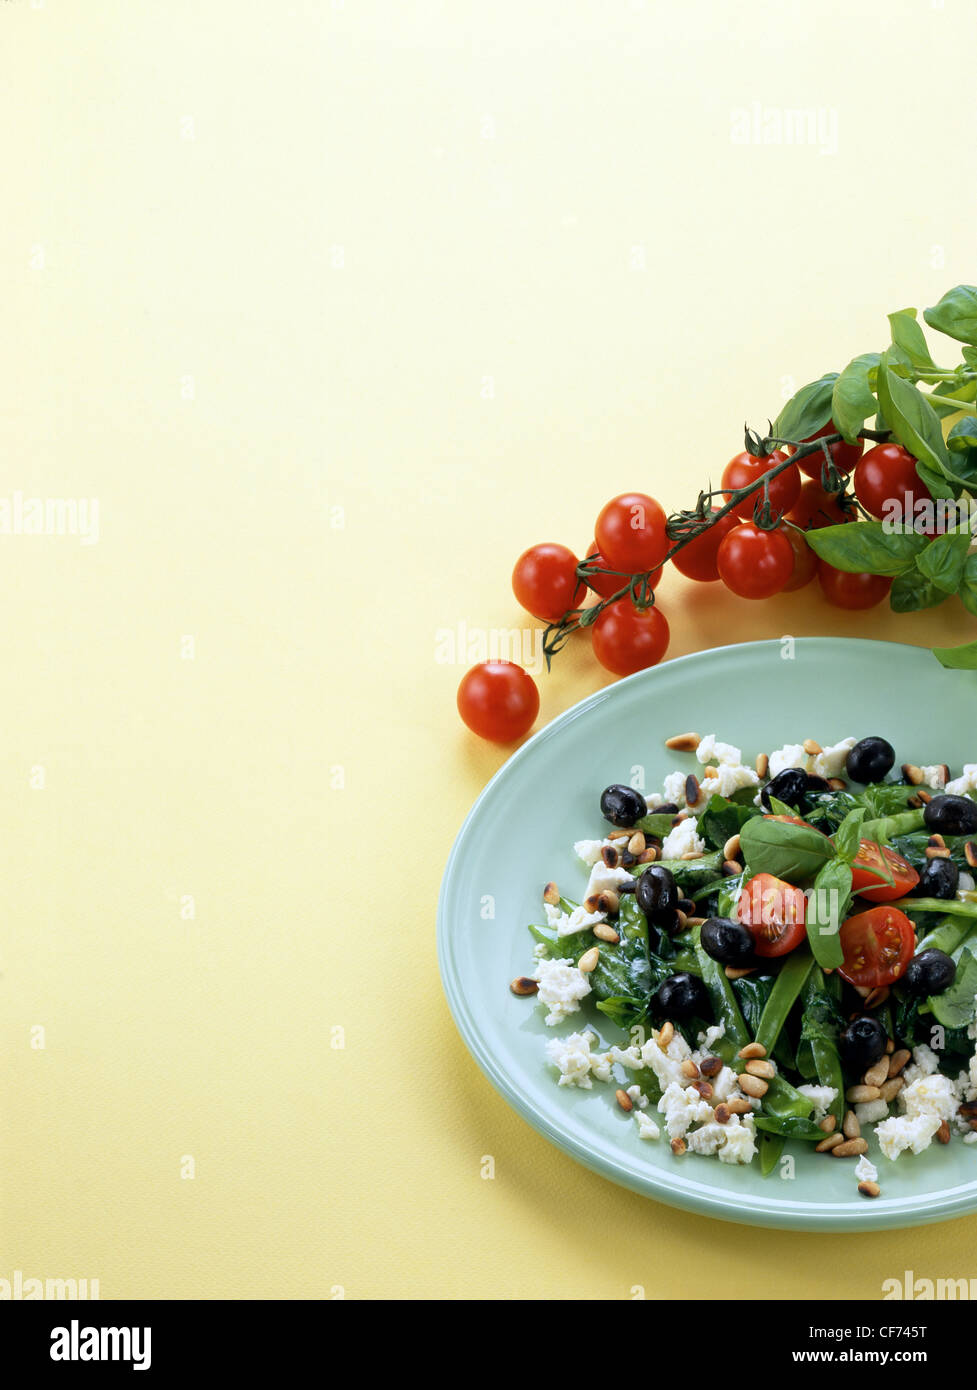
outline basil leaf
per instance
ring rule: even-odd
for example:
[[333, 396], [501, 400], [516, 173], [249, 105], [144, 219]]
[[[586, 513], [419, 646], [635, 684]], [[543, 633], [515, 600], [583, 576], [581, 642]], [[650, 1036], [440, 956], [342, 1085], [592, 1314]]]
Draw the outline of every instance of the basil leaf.
[[948, 1028], [965, 1027], [973, 1021], [975, 1016], [975, 995], [977, 991], [977, 960], [968, 946], [964, 948], [957, 963], [955, 980], [943, 994], [932, 996], [928, 1000], [933, 1015], [939, 1023]]
[[840, 858], [833, 858], [823, 865], [815, 879], [812, 892], [808, 897], [806, 920], [808, 939], [814, 959], [823, 969], [835, 969], [843, 963], [844, 956], [840, 941], [840, 928], [851, 899], [852, 873], [850, 865]]
[[944, 441], [939, 418], [933, 408], [917, 388], [894, 374], [887, 366], [887, 355], [883, 354], [878, 377], [879, 400], [890, 426], [897, 439], [914, 457], [938, 472], [949, 475], [950, 469], [949, 455]]
[[933, 647], [933, 654], [944, 668], [955, 669], [977, 670], [977, 641], [953, 647]]
[[835, 568], [850, 572], [867, 572], [894, 577], [904, 571], [928, 544], [926, 537], [909, 529], [892, 529], [889, 523], [873, 522], [851, 522], [807, 532], [804, 537], [817, 555]]
[[[972, 402], [977, 398], [977, 380], [961, 381], [955, 377], [938, 383], [931, 388], [934, 394], [965, 404]], [[954, 404], [932, 403], [935, 413], [941, 418], [953, 414], [957, 408]]]
[[741, 850], [745, 861], [752, 873], [767, 872], [793, 883], [798, 879], [813, 879], [826, 861], [834, 856], [834, 850], [829, 840], [811, 827], [757, 817], [745, 823], [741, 831]]
[[917, 310], [913, 308], [889, 314], [888, 319], [891, 327], [893, 343], [905, 353], [914, 367], [921, 370], [932, 370], [935, 366], [921, 328], [917, 321]]
[[951, 453], [967, 453], [971, 450], [977, 449], [977, 417], [971, 416], [965, 416], [951, 428], [946, 438], [946, 444]]
[[972, 615], [977, 616], [977, 554], [967, 556], [964, 565], [959, 590], [959, 596], [964, 606]]
[[925, 579], [948, 595], [957, 591], [962, 577], [971, 538], [968, 531], [954, 531], [935, 537], [916, 559], [916, 566]]
[[664, 839], [673, 827], [676, 817], [676, 812], [661, 813], [657, 812], [652, 812], [638, 820], [635, 824], [635, 828], [640, 830], [647, 835], [651, 835], [658, 838]]
[[774, 423], [773, 432], [775, 436], [799, 442], [808, 439], [819, 431], [831, 418], [832, 388], [839, 374], [829, 373], [820, 379], [801, 388], [785, 405]]
[[860, 844], [860, 832], [867, 813], [865, 805], [850, 810], [835, 833], [834, 841], [836, 856], [846, 863], [851, 864], [857, 855]]
[[831, 417], [837, 429], [850, 443], [855, 440], [866, 419], [877, 410], [877, 402], [870, 386], [869, 375], [871, 369], [877, 368], [881, 359], [879, 353], [866, 353], [855, 358], [848, 364], [834, 383], [831, 401]]
[[[959, 480], [955, 485], [943, 474], [922, 463], [917, 461], [916, 472], [933, 498], [953, 500], [962, 488]], [[962, 481], [966, 468], [960, 455], [954, 455], [953, 476]], [[920, 501], [925, 505], [927, 500], [924, 496], [915, 500], [914, 513]]]
[[743, 824], [760, 813], [759, 809], [752, 805], [737, 804], [717, 794], [713, 794], [699, 818], [699, 832], [713, 848], [722, 849], [732, 836], [739, 833]]
[[897, 613], [917, 611], [936, 606], [948, 599], [947, 593], [925, 578], [914, 567], [894, 579], [889, 596], [890, 609]]
[[924, 310], [924, 319], [929, 326], [957, 340], [972, 345], [977, 344], [977, 286], [959, 285], [947, 292], [935, 306]]

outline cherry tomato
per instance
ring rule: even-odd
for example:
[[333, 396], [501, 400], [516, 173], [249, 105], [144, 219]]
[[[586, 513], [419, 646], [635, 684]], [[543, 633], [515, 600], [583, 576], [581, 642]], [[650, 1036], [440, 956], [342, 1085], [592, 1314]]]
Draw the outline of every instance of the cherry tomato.
[[522, 667], [507, 661], [497, 660], [477, 664], [464, 675], [458, 689], [457, 704], [462, 720], [475, 734], [492, 741], [506, 743], [522, 737], [531, 727], [538, 713], [540, 703], [538, 690], [532, 678]]
[[784, 532], [793, 550], [793, 571], [788, 581], [784, 586], [784, 592], [793, 592], [805, 586], [813, 580], [818, 570], [818, 558], [811, 549], [801, 532], [792, 527], [785, 527]]
[[906, 896], [919, 883], [919, 874], [906, 859], [887, 847], [881, 847], [874, 842], [862, 839], [852, 867], [852, 886], [855, 893], [872, 902], [887, 902]]
[[608, 670], [618, 675], [627, 675], [657, 664], [665, 654], [669, 640], [669, 626], [659, 607], [638, 609], [628, 597], [613, 603], [603, 610], [592, 626], [593, 650], [599, 662]]
[[750, 521], [738, 525], [724, 537], [718, 549], [717, 562], [720, 576], [727, 588], [741, 597], [755, 599], [767, 598], [781, 591], [790, 579], [794, 569], [795, 557], [794, 549], [782, 530], [764, 531]]
[[674, 565], [684, 576], [700, 582], [718, 581], [717, 550], [724, 536], [737, 526], [739, 519], [732, 512], [717, 522], [713, 522], [705, 532], [679, 550], [673, 558]]
[[[721, 483], [727, 503], [733, 491], [756, 482], [788, 457], [783, 451], [775, 451], [765, 457], [755, 456], [745, 452], [737, 455], [727, 464], [722, 475]], [[798, 499], [801, 485], [800, 473], [795, 465], [786, 469], [769, 483], [770, 507], [775, 512], [788, 512]], [[736, 504], [733, 510], [742, 520], [752, 520], [757, 503], [762, 501], [762, 489]]]
[[915, 458], [899, 444], [886, 443], [875, 446], [860, 459], [854, 472], [854, 489], [858, 500], [869, 513], [879, 519], [891, 518], [912, 523], [911, 505], [907, 515], [903, 515], [907, 495], [911, 494], [914, 498], [926, 500], [932, 495], [917, 474]]
[[[827, 447], [835, 468], [839, 473], [847, 474], [855, 467], [862, 455], [865, 441], [859, 440], [852, 445], [842, 440]], [[820, 483], [824, 459], [823, 450], [818, 453], [809, 455], [799, 461], [798, 466], [808, 477]], [[829, 435], [839, 433], [833, 421], [829, 421], [825, 426], [807, 439], [805, 443], [811, 442]]]
[[542, 543], [529, 548], [517, 560], [512, 576], [513, 591], [519, 603], [532, 615], [543, 622], [556, 622], [568, 611], [578, 607], [587, 588], [576, 576], [577, 557], [567, 547], [554, 543]]
[[823, 527], [842, 524], [854, 519], [854, 506], [849, 502], [847, 509], [839, 500], [840, 494], [827, 493], [817, 481], [807, 480], [802, 485], [798, 501], [789, 513], [789, 519], [797, 526], [803, 529], [819, 529]]
[[832, 605], [848, 609], [865, 609], [875, 606], [885, 598], [892, 585], [892, 578], [863, 572], [850, 573], [836, 569], [821, 559], [818, 568], [818, 578], [825, 596]]
[[[817, 828], [811, 825], [801, 817], [787, 815], [771, 814], [765, 814], [763, 818], [801, 826], [809, 830], [816, 830]], [[825, 833], [818, 830], [818, 833], [823, 835]]]
[[781, 956], [795, 949], [806, 937], [805, 921], [806, 899], [803, 891], [767, 873], [761, 873], [750, 879], [742, 888], [735, 911], [740, 921], [749, 928], [754, 939], [755, 954], [764, 958]]
[[669, 547], [666, 531], [666, 513], [655, 499], [640, 493], [629, 493], [618, 496], [606, 504], [599, 514], [595, 528], [595, 542], [610, 568], [633, 574], [655, 569], [661, 564]]
[[[611, 598], [628, 584], [629, 578], [627, 574], [606, 573], [608, 574], [595, 574], [588, 577], [587, 586], [594, 592], [604, 598]], [[598, 561], [602, 567], [610, 568], [595, 543], [591, 543], [586, 558], [590, 561]], [[660, 582], [664, 568], [660, 566], [649, 575], [650, 587], [654, 590]]]
[[840, 929], [840, 941], [845, 960], [838, 971], [852, 985], [874, 988], [892, 984], [902, 977], [915, 949], [915, 932], [912, 921], [899, 910], [890, 906], [878, 906], [847, 919]]

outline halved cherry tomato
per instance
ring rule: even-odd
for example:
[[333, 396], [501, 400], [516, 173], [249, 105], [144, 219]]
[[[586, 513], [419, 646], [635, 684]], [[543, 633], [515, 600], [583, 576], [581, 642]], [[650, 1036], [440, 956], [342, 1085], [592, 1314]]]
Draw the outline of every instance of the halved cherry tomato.
[[736, 908], [736, 915], [751, 931], [757, 956], [768, 958], [784, 955], [796, 948], [806, 938], [805, 921], [806, 899], [803, 891], [778, 878], [766, 873], [756, 875], [743, 886]]
[[798, 825], [808, 829], [815, 829], [815, 827], [810, 826], [803, 818], [795, 816], [774, 814], [767, 814], [762, 818]]
[[840, 975], [853, 985], [874, 988], [892, 984], [903, 976], [915, 949], [915, 931], [912, 921], [898, 909], [890, 906], [877, 906], [847, 919], [841, 927], [840, 940], [845, 960], [839, 968]]
[[852, 867], [852, 885], [854, 893], [873, 902], [889, 902], [905, 896], [919, 883], [919, 874], [906, 859], [887, 847], [882, 847], [871, 841], [862, 839]]

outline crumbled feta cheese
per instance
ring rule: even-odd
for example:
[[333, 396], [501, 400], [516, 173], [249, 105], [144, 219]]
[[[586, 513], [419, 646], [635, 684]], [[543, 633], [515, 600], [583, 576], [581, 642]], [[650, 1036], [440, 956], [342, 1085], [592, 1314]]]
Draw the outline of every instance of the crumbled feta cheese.
[[581, 1000], [591, 993], [591, 987], [585, 974], [575, 967], [570, 959], [541, 959], [532, 978], [539, 982], [538, 1001], [550, 1008], [544, 1021], [547, 1025], [554, 1026], [579, 1009]]
[[973, 891], [977, 883], [972, 875], [966, 871], [960, 871], [958, 879], [958, 889], [962, 891]]
[[537, 942], [533, 948], [533, 958], [537, 961], [548, 956], [549, 948], [544, 942]]
[[855, 747], [856, 740], [853, 736], [842, 740], [836, 744], [822, 749], [821, 753], [814, 755], [808, 769], [811, 774], [827, 779], [841, 776], [845, 770], [847, 755], [851, 748]]
[[609, 1059], [605, 1056], [591, 1054], [591, 1047], [597, 1040], [596, 1035], [589, 1031], [574, 1033], [565, 1038], [553, 1038], [546, 1043], [546, 1053], [549, 1061], [559, 1069], [558, 1086], [576, 1086], [582, 1089], [592, 1089], [592, 1073], [606, 1068], [609, 1077]]
[[721, 1150], [726, 1141], [726, 1132], [723, 1125], [713, 1121], [701, 1125], [698, 1129], [688, 1132], [685, 1137], [688, 1150], [695, 1153], [706, 1155], [713, 1155]]
[[675, 1032], [665, 1048], [666, 1055], [673, 1061], [682, 1062], [692, 1057], [692, 1050], [682, 1034]]
[[727, 743], [717, 741], [716, 734], [708, 734], [701, 739], [696, 752], [697, 759], [701, 764], [716, 763], [730, 765], [740, 764], [742, 760], [741, 750]]
[[949, 794], [964, 795], [977, 790], [977, 763], [965, 765], [961, 776], [946, 783], [944, 790]]
[[667, 775], [664, 780], [664, 794], [666, 803], [681, 807], [686, 804], [685, 796], [686, 782], [686, 774], [680, 771], [675, 771]]
[[574, 843], [574, 853], [589, 867], [593, 866], [601, 857], [601, 848], [610, 841], [603, 840], [585, 839]]
[[935, 790], [942, 790], [945, 784], [946, 776], [946, 770], [945, 765], [924, 765], [920, 767], [924, 779], [923, 785]]
[[939, 1116], [927, 1114], [913, 1117], [906, 1115], [889, 1118], [876, 1126], [875, 1135], [884, 1157], [894, 1161], [903, 1151], [910, 1150], [917, 1155], [929, 1146], [941, 1122]]
[[913, 1062], [905, 1068], [902, 1074], [904, 1082], [908, 1085], [923, 1077], [932, 1075], [939, 1070], [939, 1060], [933, 1051], [926, 1044], [922, 1043], [915, 1047], [913, 1055]]
[[558, 905], [544, 904], [548, 925], [556, 929], [559, 937], [575, 934], [604, 920], [606, 915], [602, 913], [588, 913], [582, 905], [574, 909], [572, 913], [566, 914]]
[[616, 890], [621, 883], [630, 882], [632, 878], [631, 872], [621, 867], [609, 868], [601, 860], [593, 865], [584, 895], [585, 899], [608, 890]]
[[838, 1093], [836, 1088], [811, 1084], [806, 1084], [796, 1088], [800, 1093], [812, 1101], [814, 1105], [814, 1120], [824, 1119], [832, 1103], [836, 1100]]
[[768, 776], [771, 780], [786, 768], [806, 768], [807, 755], [801, 744], [790, 745], [786, 744], [781, 748], [770, 753], [768, 757]]
[[739, 1117], [733, 1116], [724, 1127], [726, 1137], [725, 1142], [719, 1151], [720, 1162], [743, 1164], [750, 1163], [756, 1152], [755, 1138], [752, 1117], [744, 1117], [748, 1123], [733, 1123]]
[[632, 1069], [650, 1068], [664, 1091], [671, 1083], [683, 1084], [686, 1079], [681, 1072], [681, 1059], [675, 1059], [667, 1055], [658, 1045], [655, 1039], [651, 1037], [640, 1050], [633, 1046], [624, 1050], [615, 1047], [611, 1049], [612, 1060], [627, 1068]]
[[855, 1104], [854, 1111], [856, 1118], [860, 1124], [871, 1124], [886, 1119], [889, 1113], [887, 1102], [881, 1098]]
[[660, 1129], [651, 1116], [637, 1109], [634, 1114], [638, 1129], [639, 1138], [645, 1140], [657, 1140], [660, 1136]]
[[653, 813], [661, 806], [665, 804], [665, 798], [661, 794], [653, 792], [645, 798], [647, 808], [649, 813]]
[[977, 1143], [977, 1132], [972, 1131], [964, 1136], [963, 1143], [968, 1144], [972, 1144]]
[[727, 1101], [738, 1094], [737, 1073], [729, 1066], [724, 1066], [712, 1080], [713, 1090], [713, 1098], [716, 1102]]
[[636, 1084], [626, 1088], [626, 1093], [631, 1100], [633, 1105], [642, 1110], [647, 1109], [649, 1104], [648, 1098], [644, 1094], [639, 1086]]
[[685, 1135], [692, 1124], [713, 1121], [713, 1109], [699, 1094], [694, 1087], [684, 1087], [678, 1082], [671, 1082], [665, 1089], [657, 1107], [659, 1113], [665, 1117], [666, 1130], [670, 1138], [677, 1138]]
[[704, 854], [707, 843], [697, 834], [697, 822], [689, 816], [673, 827], [663, 842], [661, 853], [661, 859], [681, 858], [687, 853]]
[[711, 1050], [715, 1045], [725, 1034], [725, 1023], [721, 1021], [718, 1025], [709, 1025], [705, 1031], [698, 1034], [697, 1040], [703, 1056], [711, 1055]]
[[907, 1115], [911, 1118], [922, 1116], [936, 1116], [938, 1121], [949, 1120], [956, 1113], [958, 1102], [953, 1084], [949, 1078], [938, 1073], [921, 1077], [902, 1090], [899, 1094], [900, 1105], [904, 1106]]
[[873, 1182], [877, 1180], [878, 1176], [878, 1171], [875, 1165], [868, 1159], [866, 1155], [861, 1155], [854, 1171], [855, 1177], [858, 1182]]

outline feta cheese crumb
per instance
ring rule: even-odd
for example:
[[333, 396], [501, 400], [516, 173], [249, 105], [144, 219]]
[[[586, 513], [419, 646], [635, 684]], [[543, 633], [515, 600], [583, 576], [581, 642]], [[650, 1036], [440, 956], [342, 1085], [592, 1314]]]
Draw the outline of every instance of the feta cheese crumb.
[[643, 1140], [658, 1140], [660, 1136], [660, 1129], [651, 1116], [640, 1110], [635, 1110], [634, 1116], [638, 1129], [639, 1138]]
[[946, 776], [945, 765], [924, 765], [920, 767], [924, 780], [922, 784], [934, 790], [942, 790], [945, 784]]
[[866, 1155], [861, 1155], [855, 1169], [855, 1177], [858, 1182], [875, 1182], [878, 1178], [878, 1171], [874, 1164], [868, 1159]]
[[592, 1044], [597, 1041], [596, 1035], [589, 1031], [574, 1033], [565, 1038], [553, 1038], [546, 1043], [547, 1059], [559, 1069], [558, 1086], [576, 1086], [582, 1089], [592, 1089], [591, 1072], [605, 1063], [608, 1059], [591, 1055]]
[[558, 905], [544, 904], [548, 925], [556, 929], [559, 937], [571, 935], [597, 924], [605, 919], [606, 913], [588, 913], [582, 905], [569, 914], [565, 913]]
[[727, 1138], [724, 1126], [713, 1120], [702, 1125], [697, 1129], [686, 1134], [686, 1143], [688, 1150], [695, 1153], [707, 1155], [713, 1155], [722, 1150]]
[[748, 787], [757, 787], [759, 783], [759, 777], [754, 769], [741, 765], [720, 765], [716, 771], [717, 776], [709, 781], [709, 788], [710, 794], [715, 793], [728, 799], [732, 797], [735, 792]]
[[855, 747], [856, 740], [853, 736], [842, 740], [836, 744], [822, 749], [821, 753], [814, 755], [808, 769], [812, 774], [826, 779], [841, 776], [845, 770], [847, 755], [851, 748]]
[[782, 771], [788, 768], [806, 768], [807, 755], [801, 744], [786, 744], [781, 748], [770, 753], [768, 757], [768, 776], [770, 781]]
[[728, 765], [736, 765], [742, 762], [742, 751], [730, 744], [718, 741], [715, 734], [708, 734], [701, 739], [696, 752], [696, 757], [701, 764], [716, 763]]
[[647, 1109], [649, 1104], [648, 1098], [644, 1094], [639, 1085], [635, 1084], [626, 1089], [626, 1094], [631, 1100], [634, 1106], [641, 1110]]
[[961, 776], [946, 783], [945, 790], [948, 794], [964, 795], [977, 790], [977, 763], [965, 765]]
[[873, 1124], [886, 1119], [889, 1112], [887, 1102], [881, 1098], [866, 1102], [856, 1103], [854, 1107], [855, 1115], [860, 1124]]
[[575, 842], [573, 847], [575, 855], [590, 868], [600, 859], [602, 846], [610, 842], [605, 840], [586, 839]]
[[968, 1144], [972, 1144], [977, 1143], [977, 1132], [972, 1131], [963, 1137], [963, 1143]]
[[885, 1157], [893, 1161], [904, 1151], [910, 1150], [917, 1155], [929, 1146], [941, 1122], [939, 1117], [934, 1115], [925, 1115], [914, 1117], [904, 1115], [889, 1118], [875, 1128], [875, 1136]]
[[628, 870], [621, 867], [609, 868], [601, 860], [593, 865], [585, 893], [585, 899], [608, 890], [615, 890], [622, 883], [631, 881], [632, 875]]
[[697, 834], [697, 823], [692, 817], [688, 817], [672, 828], [662, 844], [661, 859], [682, 858], [685, 853], [703, 855], [706, 849], [706, 842]]
[[663, 781], [665, 802], [680, 807], [686, 804], [685, 798], [686, 774], [680, 771], [675, 771], [667, 775]]
[[[544, 1021], [547, 1025], [554, 1026], [579, 1010], [581, 1000], [591, 993], [591, 987], [585, 974], [575, 967], [572, 960], [564, 958], [555, 960], [541, 959], [532, 978], [539, 982], [538, 1001], [550, 1008]], [[578, 1034], [574, 1037], [586, 1036]]]
[[953, 1084], [949, 1078], [941, 1074], [925, 1075], [913, 1082], [899, 1094], [900, 1104], [904, 1105], [907, 1116], [914, 1118], [921, 1116], [935, 1116], [938, 1121], [948, 1120], [955, 1115], [958, 1103]]
[[831, 1105], [836, 1099], [838, 1094], [837, 1089], [829, 1086], [821, 1086], [813, 1084], [808, 1084], [797, 1087], [798, 1092], [812, 1101], [814, 1105], [814, 1118], [817, 1122], [825, 1117]]
[[671, 1139], [684, 1136], [693, 1124], [710, 1122], [713, 1118], [713, 1109], [699, 1094], [694, 1087], [683, 1088], [679, 1082], [672, 1082], [665, 1089], [657, 1107], [659, 1113], [664, 1116], [667, 1133]]
[[939, 1060], [934, 1052], [923, 1042], [914, 1047], [913, 1062], [905, 1068], [902, 1074], [904, 1082], [908, 1085], [921, 1078], [935, 1074], [939, 1068]]
[[756, 1152], [755, 1138], [752, 1117], [744, 1117], [747, 1122], [734, 1124], [733, 1120], [739, 1118], [734, 1115], [724, 1128], [726, 1132], [726, 1139], [719, 1151], [719, 1162], [745, 1164], [750, 1163]]
[[709, 1025], [705, 1031], [698, 1034], [697, 1040], [703, 1056], [709, 1056], [711, 1050], [720, 1039], [725, 1036], [725, 1023], [721, 1021], [718, 1025]]

